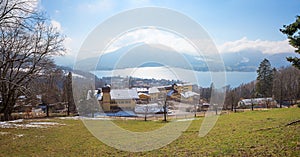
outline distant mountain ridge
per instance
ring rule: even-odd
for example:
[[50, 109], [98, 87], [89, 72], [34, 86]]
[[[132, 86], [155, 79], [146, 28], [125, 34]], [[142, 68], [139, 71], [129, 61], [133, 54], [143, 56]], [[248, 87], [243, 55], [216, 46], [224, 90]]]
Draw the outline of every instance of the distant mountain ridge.
[[[108, 70], [129, 68], [140, 67], [155, 67], [167, 65], [173, 67], [188, 69], [199, 71], [209, 71], [205, 61], [204, 62], [205, 58], [200, 56], [195, 56], [185, 53], [181, 53], [175, 52], [164, 47], [143, 44], [139, 44], [131, 45], [124, 47], [112, 52], [103, 55], [99, 58], [90, 58], [79, 61], [76, 64], [87, 69], [94, 70]], [[296, 56], [296, 54], [292, 52], [288, 53], [269, 54], [265, 54], [259, 51], [247, 50], [249, 51], [245, 51], [230, 53], [221, 53], [220, 56], [222, 57], [226, 71], [237, 71], [252, 72], [256, 70], [262, 60], [266, 58], [270, 61], [272, 66], [278, 68], [285, 66], [289, 66], [290, 64], [286, 59], [286, 57], [291, 56]], [[88, 63], [93, 63], [99, 59], [99, 61], [95, 69], [95, 65], [91, 65]], [[208, 55], [206, 59], [211, 58]]]

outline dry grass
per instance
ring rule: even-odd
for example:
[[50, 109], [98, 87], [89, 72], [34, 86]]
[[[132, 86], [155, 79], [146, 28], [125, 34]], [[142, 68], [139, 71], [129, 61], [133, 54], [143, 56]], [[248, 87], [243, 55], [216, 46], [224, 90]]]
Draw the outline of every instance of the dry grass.
[[[203, 118], [198, 119], [193, 121], [189, 128], [176, 140], [164, 147], [153, 151], [136, 153], [117, 150], [104, 144], [97, 139], [88, 131], [80, 120], [73, 120], [49, 119], [44, 121], [56, 122], [64, 125], [59, 125], [40, 128], [0, 128], [0, 156], [300, 156], [300, 123], [291, 123], [300, 119], [300, 108], [290, 108], [288, 109], [275, 109], [263, 111], [251, 111], [239, 113], [223, 114], [219, 119], [217, 123], [207, 136], [203, 137], [198, 137], [198, 132]], [[131, 120], [123, 121], [118, 119], [113, 122], [123, 128], [134, 131], [147, 131], [156, 129], [164, 125], [161, 121], [141, 121]], [[23, 123], [30, 123], [26, 119]]]

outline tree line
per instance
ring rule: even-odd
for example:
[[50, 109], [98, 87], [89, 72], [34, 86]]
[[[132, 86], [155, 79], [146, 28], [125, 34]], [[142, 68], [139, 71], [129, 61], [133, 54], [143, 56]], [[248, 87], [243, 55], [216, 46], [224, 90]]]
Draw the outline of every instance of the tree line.
[[258, 74], [257, 79], [249, 83], [243, 84], [238, 87], [234, 88], [227, 88], [224, 108], [234, 110], [237, 106], [239, 101], [243, 99], [262, 98], [271, 97], [276, 100], [280, 107], [283, 105], [289, 106], [289, 105], [297, 103], [300, 98], [300, 70], [293, 66], [278, 68], [280, 69], [272, 68], [271, 69], [271, 65], [267, 59], [264, 59], [260, 65], [257, 71]]

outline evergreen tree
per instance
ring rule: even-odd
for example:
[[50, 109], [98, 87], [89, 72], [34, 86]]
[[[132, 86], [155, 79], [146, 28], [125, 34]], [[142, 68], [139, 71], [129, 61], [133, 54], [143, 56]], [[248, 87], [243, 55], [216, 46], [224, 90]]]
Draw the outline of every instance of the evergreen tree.
[[264, 59], [260, 64], [259, 69], [258, 67], [257, 74], [258, 74], [257, 79], [256, 90], [258, 94], [258, 96], [263, 97], [268, 97], [272, 96], [273, 74], [273, 70], [272, 70], [270, 62], [266, 59]]
[[72, 84], [72, 74], [70, 71], [66, 77], [64, 84], [64, 92], [66, 100], [68, 104], [67, 105], [67, 114], [70, 115], [68, 114], [72, 113], [76, 112], [76, 107], [74, 101], [73, 95]]
[[[283, 26], [284, 28], [279, 30], [284, 34], [286, 34], [289, 40], [290, 45], [297, 49], [294, 51], [299, 54], [300, 54], [300, 21], [300, 16], [297, 16], [296, 19], [297, 20], [289, 25], [285, 25]], [[292, 65], [300, 69], [300, 58], [296, 57], [288, 57], [287, 60], [292, 63]]]

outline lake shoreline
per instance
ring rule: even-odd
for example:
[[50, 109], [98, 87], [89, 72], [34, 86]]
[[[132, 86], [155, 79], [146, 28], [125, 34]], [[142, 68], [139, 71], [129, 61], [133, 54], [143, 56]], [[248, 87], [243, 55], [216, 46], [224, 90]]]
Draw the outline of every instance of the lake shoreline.
[[202, 87], [209, 87], [212, 82], [223, 82], [224, 85], [230, 85], [230, 87], [238, 87], [239, 85], [248, 83], [256, 80], [257, 74], [256, 72], [251, 72], [229, 71], [222, 72], [200, 71], [195, 71], [177, 68], [163, 67], [141, 67], [137, 68], [118, 69], [112, 70], [91, 71], [91, 73], [95, 74], [98, 78], [115, 76], [126, 77], [132, 76], [132, 77], [148, 79], [154, 79], [179, 80], [193, 83], [197, 84]]

